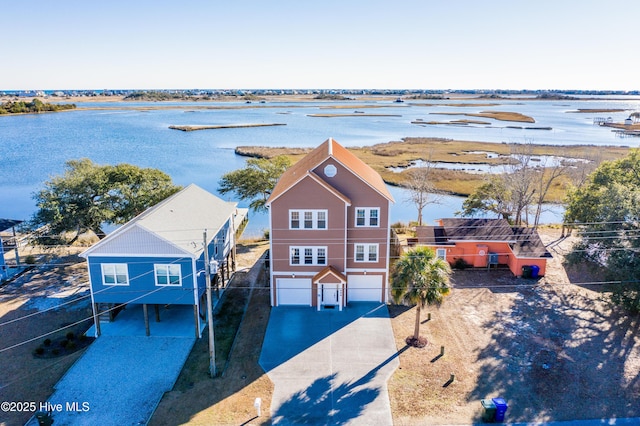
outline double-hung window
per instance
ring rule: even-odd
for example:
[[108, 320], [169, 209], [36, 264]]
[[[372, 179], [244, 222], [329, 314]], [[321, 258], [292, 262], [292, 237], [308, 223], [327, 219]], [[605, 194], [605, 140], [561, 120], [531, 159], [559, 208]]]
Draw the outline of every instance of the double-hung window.
[[356, 262], [378, 262], [378, 251], [379, 247], [378, 244], [364, 244], [356, 243], [354, 251], [354, 257]]
[[154, 264], [156, 286], [181, 286], [181, 268], [179, 264]]
[[307, 246], [296, 246], [294, 247], [290, 247], [290, 265], [327, 265], [327, 247]]
[[289, 229], [327, 229], [327, 210], [289, 210]]
[[101, 264], [102, 278], [103, 285], [118, 285], [125, 286], [129, 285], [128, 269], [127, 264], [116, 263], [112, 263], [108, 264]]
[[379, 227], [379, 220], [380, 208], [356, 208], [356, 217], [355, 221], [356, 227]]

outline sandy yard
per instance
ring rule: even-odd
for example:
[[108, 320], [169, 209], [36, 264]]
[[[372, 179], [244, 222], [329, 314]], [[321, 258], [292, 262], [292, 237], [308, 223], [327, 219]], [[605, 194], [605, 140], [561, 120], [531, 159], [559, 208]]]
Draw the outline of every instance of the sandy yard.
[[[481, 399], [501, 396], [508, 402], [507, 421], [540, 421], [640, 416], [640, 352], [639, 319], [612, 310], [603, 300], [602, 285], [584, 284], [600, 280], [584, 268], [563, 269], [562, 258], [573, 242], [572, 238], [560, 240], [560, 231], [556, 229], [541, 230], [541, 237], [555, 257], [548, 262], [547, 276], [539, 280], [515, 278], [507, 271], [464, 270], [453, 273], [453, 290], [440, 309], [428, 308], [433, 316], [421, 326], [421, 334], [430, 340], [426, 349], [407, 348], [400, 356], [401, 366], [389, 383], [395, 425], [426, 424], [467, 424], [481, 420]], [[399, 351], [405, 347], [404, 339], [412, 333], [416, 310], [390, 306]], [[443, 345], [446, 355], [439, 357]], [[455, 380], [447, 385], [453, 373]]]

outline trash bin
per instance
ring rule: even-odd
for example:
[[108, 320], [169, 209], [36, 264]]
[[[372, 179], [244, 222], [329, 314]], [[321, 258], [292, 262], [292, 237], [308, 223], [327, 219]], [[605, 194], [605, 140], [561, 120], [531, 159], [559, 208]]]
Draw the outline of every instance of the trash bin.
[[524, 265], [523, 267], [522, 265], [522, 278], [532, 278], [532, 267], [528, 265]]
[[498, 422], [503, 422], [505, 417], [505, 414], [507, 410], [508, 406], [506, 402], [503, 398], [492, 398], [492, 402], [493, 402], [496, 408], [495, 415], [495, 421]]
[[482, 420], [485, 422], [493, 422], [495, 418], [496, 412], [496, 407], [493, 401], [489, 399], [482, 399], [481, 404], [483, 408], [482, 416]]
[[540, 267], [537, 265], [531, 265], [531, 278], [535, 279], [539, 278], [539, 273]]

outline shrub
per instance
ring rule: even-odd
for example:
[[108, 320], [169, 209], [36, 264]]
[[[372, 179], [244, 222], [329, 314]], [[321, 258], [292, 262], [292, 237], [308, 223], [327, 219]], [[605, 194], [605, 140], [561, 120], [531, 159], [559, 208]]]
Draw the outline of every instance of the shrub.
[[463, 270], [471, 266], [471, 265], [462, 258], [457, 258], [454, 263], [453, 266], [454, 270], [455, 269]]
[[43, 355], [45, 351], [43, 347], [37, 347], [34, 352], [34, 354], [39, 355]]
[[48, 346], [47, 347], [51, 345], [51, 339], [47, 338], [48, 339], [45, 339], [43, 343], [44, 343], [44, 346]]
[[70, 331], [71, 332], [66, 333], [66, 339], [70, 341], [75, 339], [75, 335], [74, 333]]
[[52, 349], [52, 354], [54, 355], [58, 355], [60, 352], [61, 351], [57, 348], [53, 348], [55, 349]]
[[24, 262], [26, 264], [32, 265], [36, 263], [36, 259], [35, 256], [31, 255], [29, 255], [25, 257]]
[[66, 349], [68, 350], [72, 350], [76, 349], [77, 346], [75, 342], [71, 341], [67, 344]]
[[66, 348], [69, 343], [69, 341], [67, 340], [63, 340], [62, 342], [61, 340], [60, 346], [64, 348]]
[[86, 341], [87, 337], [85, 334], [82, 334], [78, 336], [78, 340], [81, 341]]

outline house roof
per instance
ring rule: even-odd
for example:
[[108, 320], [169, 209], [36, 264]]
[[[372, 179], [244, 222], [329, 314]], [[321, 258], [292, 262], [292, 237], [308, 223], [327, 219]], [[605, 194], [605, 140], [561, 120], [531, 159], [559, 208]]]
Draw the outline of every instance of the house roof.
[[23, 222], [24, 221], [18, 220], [4, 219], [0, 218], [0, 232], [2, 232], [15, 226]]
[[135, 236], [134, 242], [140, 242], [140, 246], [158, 246], [160, 241], [170, 245], [172, 254], [176, 251], [197, 257], [203, 250], [203, 231], [208, 230], [207, 236], [210, 241], [234, 213], [241, 214], [245, 211], [238, 212], [235, 202], [227, 202], [208, 192], [193, 183], [177, 193], [148, 209], [115, 231], [83, 253], [84, 257], [94, 252], [102, 253], [107, 252], [113, 254], [116, 248], [133, 246], [129, 240], [126, 245], [122, 243], [123, 235]]
[[277, 198], [285, 192], [324, 161], [328, 158], [333, 158], [344, 166], [387, 199], [393, 202], [393, 198], [380, 175], [368, 165], [348, 150], [331, 138], [324, 142], [296, 163], [287, 169], [280, 178], [268, 200], [267, 205]]
[[312, 279], [313, 282], [316, 283], [318, 282], [328, 275], [332, 275], [339, 281], [344, 283], [348, 282], [346, 276], [340, 272], [335, 268], [330, 265], [324, 268], [315, 275]]
[[469, 218], [469, 219], [453, 218], [449, 219], [441, 219], [441, 226], [416, 227], [416, 234], [419, 244], [434, 245], [452, 245], [456, 242], [470, 241], [477, 242], [498, 242], [509, 243], [513, 253], [519, 257], [551, 257], [535, 229], [524, 227], [513, 227], [504, 219]]
[[469, 219], [456, 218], [440, 219], [447, 239], [452, 240], [492, 241], [509, 241], [513, 240], [513, 233], [512, 228], [506, 219], [467, 218]]

